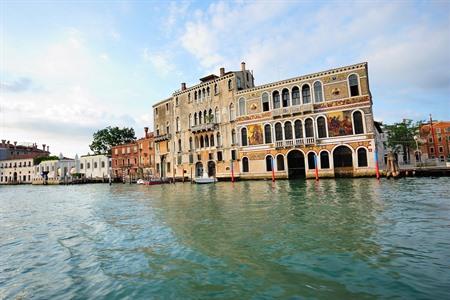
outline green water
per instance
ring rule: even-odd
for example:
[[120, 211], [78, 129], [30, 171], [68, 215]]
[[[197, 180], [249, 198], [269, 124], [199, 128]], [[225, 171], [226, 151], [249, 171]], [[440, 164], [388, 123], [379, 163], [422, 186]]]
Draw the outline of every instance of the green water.
[[0, 186], [0, 299], [216, 299], [370, 299], [374, 298], [421, 299], [449, 299], [450, 286], [450, 178], [410, 178], [398, 180], [353, 179], [310, 181], [278, 181], [274, 184], [263, 181], [198, 185], [184, 184], [153, 186], [122, 185], [36, 186]]

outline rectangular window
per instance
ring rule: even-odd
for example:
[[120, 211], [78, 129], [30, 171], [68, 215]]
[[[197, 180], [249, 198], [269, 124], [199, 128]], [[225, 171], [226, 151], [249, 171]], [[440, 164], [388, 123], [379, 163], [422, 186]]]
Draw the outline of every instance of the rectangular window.
[[439, 153], [443, 153], [444, 151], [443, 152], [443, 147], [441, 146], [439, 146]]
[[434, 148], [432, 147], [430, 147], [430, 153], [434, 153]]
[[84, 168], [84, 164], [82, 162], [80, 165], [80, 169], [83, 170]]
[[118, 155], [118, 149], [116, 147], [115, 151], [115, 155]]
[[171, 169], [170, 168], [170, 162], [168, 162], [167, 165], [167, 171], [171, 172], [170, 171]]
[[213, 160], [213, 153], [209, 153], [209, 160]]
[[233, 161], [236, 160], [236, 150], [231, 150], [231, 158]]
[[192, 164], [193, 164], [193, 154], [189, 154], [189, 163]]
[[103, 160], [101, 163], [101, 168], [105, 168], [105, 163]]
[[222, 151], [218, 151], [220, 152], [217, 152], [217, 159], [218, 161], [222, 161], [223, 159], [222, 155]]

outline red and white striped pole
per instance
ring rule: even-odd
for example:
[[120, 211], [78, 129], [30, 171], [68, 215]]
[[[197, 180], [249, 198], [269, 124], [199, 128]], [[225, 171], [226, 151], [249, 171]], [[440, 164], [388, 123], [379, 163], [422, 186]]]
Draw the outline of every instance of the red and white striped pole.
[[378, 154], [377, 150], [375, 150], [374, 155], [375, 161], [376, 177], [379, 181], [380, 177], [379, 167], [378, 160]]
[[234, 182], [234, 171], [233, 164], [233, 160], [231, 160], [231, 181]]

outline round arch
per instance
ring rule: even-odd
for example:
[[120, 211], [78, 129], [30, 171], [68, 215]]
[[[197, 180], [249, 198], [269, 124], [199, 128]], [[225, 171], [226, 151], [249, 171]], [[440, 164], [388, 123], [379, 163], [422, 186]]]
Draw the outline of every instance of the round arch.
[[353, 175], [354, 163], [354, 152], [352, 148], [348, 145], [342, 144], [337, 146], [333, 148], [332, 152], [334, 172], [336, 177], [340, 177], [351, 176]]
[[305, 155], [303, 151], [299, 149], [291, 149], [291, 150], [287, 152], [286, 156], [287, 160], [287, 167], [288, 177], [289, 179], [298, 178], [304, 178], [306, 177], [305, 166]]

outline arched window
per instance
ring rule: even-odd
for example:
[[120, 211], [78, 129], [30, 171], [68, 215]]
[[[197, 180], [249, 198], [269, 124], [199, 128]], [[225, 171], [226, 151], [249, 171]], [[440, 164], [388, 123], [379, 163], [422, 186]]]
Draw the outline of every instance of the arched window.
[[180, 138], [178, 141], [178, 151], [181, 152], [182, 152], [182, 142]]
[[323, 100], [322, 85], [320, 81], [316, 81], [314, 84], [314, 94], [315, 102], [322, 102]]
[[202, 98], [205, 98], [206, 96], [205, 88], [203, 88], [202, 91]]
[[267, 123], [264, 127], [265, 143], [272, 143], [271, 132], [271, 126], [268, 124]]
[[219, 110], [219, 108], [217, 107], [215, 108], [214, 117], [214, 122], [216, 123], [220, 123]]
[[284, 158], [282, 154], [278, 154], [280, 155], [277, 155], [276, 160], [277, 158], [277, 170], [279, 171], [283, 171], [285, 170], [284, 163]]
[[283, 140], [282, 126], [281, 123], [276, 123], [275, 126], [275, 135], [276, 141], [280, 141]]
[[311, 152], [309, 153], [308, 154], [308, 169], [315, 169], [315, 153]]
[[166, 126], [166, 133], [169, 134], [170, 132], [170, 128], [169, 121], [167, 121]]
[[359, 148], [357, 152], [358, 162], [358, 167], [366, 167], [368, 166], [367, 155], [367, 150], [364, 148]]
[[192, 125], [192, 121], [191, 117], [192, 119], [192, 114], [189, 114], [188, 125], [188, 126], [190, 129]]
[[215, 135], [211, 134], [210, 139], [210, 143], [211, 147], [213, 147], [215, 143], [214, 142], [214, 136]]
[[292, 126], [291, 121], [290, 123], [289, 121], [284, 124], [284, 136], [285, 140], [291, 140], [292, 138]]
[[280, 96], [278, 91], [274, 91], [272, 95], [273, 101], [273, 109], [277, 109], [280, 108]]
[[218, 94], [218, 87], [217, 82], [214, 86], [214, 93], [215, 95]]
[[329, 156], [328, 152], [324, 151], [323, 150], [320, 154], [320, 161], [321, 169], [329, 169], [330, 167], [329, 160]]
[[209, 85], [206, 89], [207, 95], [209, 98], [210, 94], [210, 89]]
[[193, 150], [193, 146], [192, 137], [190, 137], [189, 140], [189, 150]]
[[242, 128], [241, 131], [241, 145], [243, 146], [247, 146], [247, 130], [246, 128]]
[[197, 125], [198, 123], [197, 113], [194, 113], [194, 125]]
[[198, 115], [199, 117], [199, 124], [202, 124], [202, 112], [200, 111]]
[[242, 160], [242, 168], [243, 172], [249, 172], [249, 162], [247, 157], [244, 157]]
[[200, 148], [204, 148], [204, 140], [203, 136], [200, 136]]
[[191, 102], [191, 95], [192, 94], [188, 93], [188, 102]]
[[197, 100], [198, 99], [197, 92], [196, 90], [194, 93], [194, 100]]
[[156, 128], [156, 134], [157, 136], [160, 135], [160, 131], [159, 133], [160, 129], [159, 131], [159, 125], [157, 125]]
[[176, 131], [179, 132], [180, 130], [180, 120], [178, 116], [176, 119]]
[[244, 98], [240, 98], [238, 102], [239, 110], [239, 114], [240, 116], [244, 116], [246, 113], [245, 103], [245, 99]]
[[306, 84], [302, 86], [302, 99], [303, 99], [302, 103], [305, 104], [311, 103], [311, 93], [310, 86]]
[[209, 138], [207, 134], [204, 139], [205, 145], [205, 147], [209, 147], [210, 146], [209, 143]]
[[217, 147], [221, 147], [222, 145], [221, 140], [221, 136], [219, 131], [217, 134]]
[[296, 120], [294, 124], [295, 136], [296, 139], [303, 138], [303, 133], [302, 122], [300, 120]]
[[300, 95], [299, 88], [296, 86], [292, 88], [292, 105], [299, 105], [300, 103]]
[[327, 137], [326, 124], [325, 118], [323, 116], [319, 116], [321, 117], [318, 117], [317, 122], [318, 138], [323, 138]]
[[283, 89], [282, 92], [282, 106], [284, 107], [288, 107], [289, 105], [289, 90], [287, 89]]
[[268, 172], [272, 171], [273, 167], [272, 160], [273, 160], [272, 155], [271, 157], [270, 155], [266, 157], [266, 171]]
[[198, 149], [200, 145], [199, 146], [199, 141], [198, 137], [195, 137], [195, 148]]
[[230, 80], [232, 79], [228, 80], [228, 89], [231, 90], [232, 88], [232, 80]]
[[208, 123], [208, 115], [206, 110], [204, 110], [204, 116], [203, 114], [204, 118], [204, 122], [205, 124]]
[[232, 144], [236, 144], [236, 133], [235, 129], [232, 129], [231, 134], [231, 138]]
[[271, 110], [270, 109], [269, 101], [269, 97], [267, 93], [263, 93], [262, 96], [262, 107], [264, 112], [267, 111]]
[[351, 97], [360, 95], [359, 94], [359, 90], [358, 77], [356, 74], [353, 74], [348, 77], [348, 82], [350, 90], [350, 95]]
[[306, 137], [314, 137], [314, 132], [313, 123], [312, 119], [309, 118], [305, 120], [305, 131]]
[[353, 118], [354, 134], [360, 134], [364, 133], [363, 121], [362, 117], [362, 113], [359, 111], [355, 111], [353, 114]]
[[212, 109], [209, 109], [208, 116], [208, 123], [210, 123], [214, 121], [214, 118]]
[[229, 111], [230, 121], [236, 120], [235, 119], [235, 112], [233, 103], [231, 103], [229, 107]]

